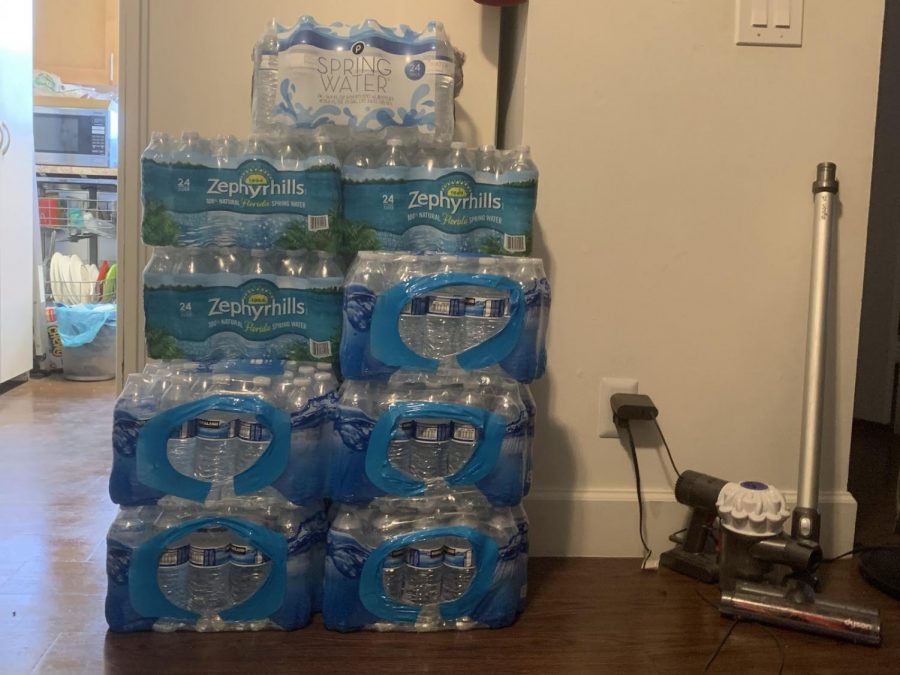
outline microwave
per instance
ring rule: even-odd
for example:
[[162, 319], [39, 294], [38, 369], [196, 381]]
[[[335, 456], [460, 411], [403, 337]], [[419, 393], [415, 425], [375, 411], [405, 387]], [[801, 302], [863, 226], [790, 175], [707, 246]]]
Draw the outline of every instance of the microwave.
[[41, 165], [116, 168], [118, 159], [117, 106], [115, 102], [91, 99], [67, 99], [59, 97], [36, 97], [33, 116], [34, 128], [35, 163]]

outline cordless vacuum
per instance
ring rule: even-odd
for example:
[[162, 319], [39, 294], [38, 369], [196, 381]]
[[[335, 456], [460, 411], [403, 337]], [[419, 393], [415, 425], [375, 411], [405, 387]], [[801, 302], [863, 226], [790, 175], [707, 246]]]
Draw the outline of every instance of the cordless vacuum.
[[[708, 583], [718, 582], [721, 590], [720, 613], [737, 619], [757, 621], [871, 645], [880, 644], [880, 617], [877, 610], [816, 598], [817, 569], [822, 560], [818, 492], [825, 363], [825, 335], [829, 268], [835, 199], [838, 189], [835, 163], [819, 163], [813, 189], [815, 205], [814, 232], [797, 505], [789, 514], [782, 494], [773, 487], [754, 481], [732, 483], [693, 471], [683, 471], [675, 486], [676, 499], [692, 509], [690, 522], [683, 534], [673, 537], [677, 547], [662, 554], [660, 564]], [[789, 517], [791, 521], [790, 536], [782, 530]]]

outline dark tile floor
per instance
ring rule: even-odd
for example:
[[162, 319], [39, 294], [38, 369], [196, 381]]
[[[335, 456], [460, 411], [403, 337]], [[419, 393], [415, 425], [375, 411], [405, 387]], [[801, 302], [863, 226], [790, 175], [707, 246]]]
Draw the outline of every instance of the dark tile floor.
[[[168, 672], [202, 673], [291, 672], [526, 672], [545, 673], [648, 672], [671, 673], [700, 672], [730, 626], [711, 605], [716, 590], [670, 572], [641, 572], [634, 559], [535, 559], [530, 564], [530, 606], [513, 628], [425, 635], [363, 633], [343, 635], [324, 630], [318, 617], [310, 627], [294, 633], [224, 634], [107, 634], [103, 613], [105, 584], [104, 535], [115, 510], [106, 496], [113, 384], [72, 383], [53, 378], [31, 382], [0, 394], [0, 473], [6, 482], [0, 496], [0, 531], [7, 550], [0, 563], [0, 672], [111, 673]], [[884, 644], [879, 649], [847, 645], [823, 638], [739, 624], [709, 671], [777, 673], [783, 649], [786, 672], [898, 672], [900, 661], [900, 605], [861, 582], [851, 561], [843, 561], [824, 571], [825, 587], [830, 597], [878, 605], [884, 616]]]

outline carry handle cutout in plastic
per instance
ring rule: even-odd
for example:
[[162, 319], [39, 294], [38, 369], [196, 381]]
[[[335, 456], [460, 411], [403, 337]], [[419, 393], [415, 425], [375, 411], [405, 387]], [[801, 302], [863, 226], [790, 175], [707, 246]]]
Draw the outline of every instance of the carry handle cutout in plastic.
[[135, 610], [143, 616], [175, 619], [193, 622], [200, 618], [197, 613], [177, 606], [165, 597], [158, 585], [157, 574], [159, 558], [172, 543], [206, 526], [217, 525], [225, 527], [242, 537], [271, 560], [269, 573], [265, 581], [250, 598], [236, 606], [221, 612], [219, 616], [226, 621], [239, 621], [263, 619], [271, 615], [281, 607], [285, 591], [286, 575], [287, 543], [284, 538], [255, 523], [240, 519], [225, 517], [205, 517], [192, 520], [170, 529], [150, 539], [135, 549], [128, 574], [129, 597]]
[[255, 396], [219, 394], [187, 403], [162, 411], [147, 422], [138, 434], [136, 454], [136, 474], [141, 483], [169, 494], [203, 503], [209, 493], [211, 484], [180, 473], [170, 463], [167, 451], [168, 438], [174, 429], [210, 410], [251, 414], [271, 431], [272, 436], [267, 448], [254, 464], [233, 478], [234, 490], [238, 495], [251, 493], [267, 487], [283, 473], [289, 460], [291, 436], [290, 416]]
[[472, 528], [460, 526], [451, 526], [426, 530], [391, 538], [380, 545], [369, 555], [363, 566], [360, 577], [360, 599], [364, 607], [374, 615], [388, 621], [415, 623], [423, 606], [406, 604], [387, 596], [383, 589], [382, 574], [384, 560], [395, 550], [407, 547], [415, 542], [446, 537], [457, 537], [468, 540], [472, 546], [475, 573], [467, 590], [458, 599], [440, 603], [438, 609], [443, 619], [451, 620], [470, 615], [490, 588], [498, 558], [498, 547], [493, 539]]
[[371, 323], [371, 352], [376, 359], [389, 366], [404, 367], [425, 370], [437, 370], [440, 361], [417, 354], [404, 342], [399, 333], [398, 326], [403, 307], [413, 298], [443, 287], [460, 285], [475, 286], [504, 290], [509, 293], [510, 316], [504, 328], [488, 339], [454, 356], [460, 367], [470, 370], [486, 367], [500, 362], [512, 352], [520, 338], [524, 325], [525, 306], [521, 287], [518, 282], [501, 275], [444, 272], [438, 274], [416, 277], [395, 285], [376, 298]]
[[478, 434], [472, 454], [464, 466], [454, 474], [445, 479], [449, 485], [462, 485], [475, 483], [489, 474], [497, 463], [507, 426], [505, 418], [481, 408], [448, 403], [409, 401], [393, 403], [380, 417], [373, 428], [369, 438], [365, 464], [367, 477], [376, 486], [388, 494], [407, 496], [422, 494], [426, 489], [426, 483], [404, 474], [391, 463], [388, 454], [392, 434], [401, 419], [420, 419], [431, 418], [448, 419], [469, 424], [476, 428]]

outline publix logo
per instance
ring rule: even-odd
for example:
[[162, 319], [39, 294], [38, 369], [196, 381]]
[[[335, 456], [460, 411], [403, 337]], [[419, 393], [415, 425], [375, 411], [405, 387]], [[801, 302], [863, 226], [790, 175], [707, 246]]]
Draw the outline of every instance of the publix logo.
[[301, 196], [305, 194], [305, 185], [294, 178], [284, 178], [274, 179], [268, 167], [258, 164], [254, 164], [243, 169], [238, 180], [230, 181], [214, 177], [208, 179], [207, 194], [234, 196], [239, 195], [255, 199], [259, 197], [282, 196]]
[[305, 304], [296, 298], [291, 297], [279, 299], [274, 296], [272, 290], [262, 286], [247, 289], [239, 301], [213, 297], [208, 300], [210, 307], [208, 317], [227, 315], [232, 318], [245, 317], [252, 319], [285, 317], [305, 314]]
[[437, 194], [415, 190], [409, 191], [409, 202], [408, 209], [426, 208], [430, 211], [437, 209], [447, 209], [451, 214], [455, 214], [461, 209], [502, 209], [502, 198], [489, 191], [485, 191], [477, 194], [473, 193], [470, 182], [460, 178], [451, 178], [442, 184]]

